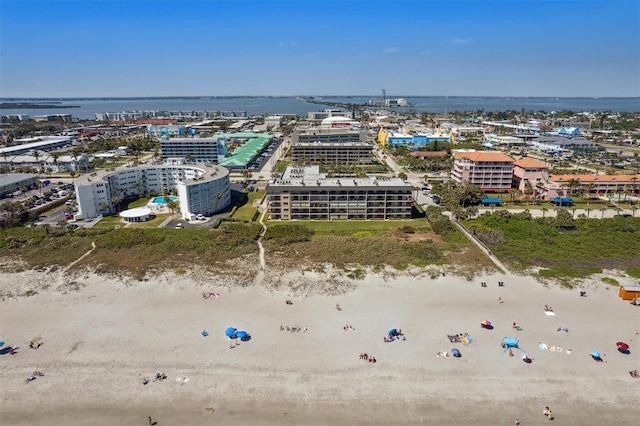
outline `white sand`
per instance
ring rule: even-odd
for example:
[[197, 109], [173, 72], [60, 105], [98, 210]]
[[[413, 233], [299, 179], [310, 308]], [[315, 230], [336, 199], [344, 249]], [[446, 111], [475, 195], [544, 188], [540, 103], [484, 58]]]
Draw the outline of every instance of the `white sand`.
[[[0, 355], [0, 425], [145, 425], [149, 415], [161, 425], [248, 424], [266, 425], [287, 424], [470, 424], [481, 425], [512, 424], [517, 417], [523, 425], [545, 423], [542, 408], [550, 405], [558, 424], [573, 425], [634, 424], [640, 416], [640, 380], [631, 378], [627, 371], [640, 367], [640, 309], [618, 299], [615, 287], [588, 288], [588, 297], [579, 297], [578, 291], [544, 286], [530, 279], [513, 276], [482, 277], [470, 282], [453, 277], [427, 278], [398, 278], [386, 281], [376, 275], [354, 283], [354, 289], [340, 296], [311, 295], [296, 297], [284, 290], [268, 292], [264, 287], [234, 288], [212, 283], [204, 286], [186, 277], [164, 277], [146, 282], [125, 282], [89, 274], [71, 279], [54, 273], [2, 274], [2, 287], [16, 294], [50, 283], [50, 287], [31, 297], [7, 298], [0, 303], [0, 340], [21, 347], [16, 355]], [[534, 360], [531, 366], [504, 353], [499, 344], [504, 336], [517, 337]], [[230, 350], [224, 331], [229, 325], [249, 331], [253, 338]], [[475, 341], [468, 346], [450, 343], [446, 335], [467, 331]], [[390, 328], [402, 328], [407, 341], [382, 342]], [[539, 341], [573, 350], [571, 354], [539, 350]], [[141, 377], [153, 375], [160, 368], [169, 379], [142, 385]], [[460, 348], [463, 358], [437, 359], [436, 352]], [[618, 354], [615, 344], [619, 339], [631, 344], [631, 355]], [[28, 348], [29, 339], [42, 335], [44, 345], [36, 351]], [[308, 327], [308, 332], [280, 332], [280, 325]], [[374, 354], [378, 362], [373, 364], [357, 359], [360, 352]], [[595, 349], [604, 354], [604, 363], [595, 363], [588, 354]], [[46, 374], [27, 384], [23, 382], [35, 368]], [[495, 330], [482, 330], [478, 324], [486, 318], [494, 322]], [[220, 298], [203, 300], [202, 291], [220, 292]], [[543, 305], [551, 305], [557, 316], [545, 316]], [[516, 320], [524, 330], [515, 331], [509, 326]], [[304, 280], [323, 279], [306, 272]], [[355, 331], [342, 331], [345, 324], [353, 325]], [[558, 326], [569, 328], [569, 333], [556, 332]], [[199, 333], [205, 328], [211, 334], [206, 338]], [[496, 286], [499, 280], [507, 282], [504, 288]], [[215, 407], [213, 415], [204, 407]]]

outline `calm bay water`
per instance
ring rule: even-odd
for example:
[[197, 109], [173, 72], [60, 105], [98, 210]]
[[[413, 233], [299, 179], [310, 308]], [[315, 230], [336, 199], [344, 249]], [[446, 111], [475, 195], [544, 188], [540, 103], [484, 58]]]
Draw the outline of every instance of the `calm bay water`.
[[[38, 102], [47, 103], [56, 102], [60, 105], [76, 105], [80, 108], [28, 109], [0, 109], [0, 115], [11, 114], [28, 114], [34, 116], [60, 113], [68, 114], [81, 119], [94, 119], [96, 113], [142, 110], [183, 111], [246, 111], [248, 115], [268, 115], [284, 113], [306, 116], [308, 112], [321, 110], [330, 106], [309, 103], [292, 97], [288, 98], [249, 97], [245, 98], [201, 98], [158, 98], [136, 99], [127, 98], [105, 99], [37, 99]], [[579, 112], [584, 111], [597, 111], [632, 112], [640, 111], [640, 98], [550, 98], [486, 97], [402, 97], [414, 106], [395, 108], [396, 111], [408, 112], [412, 111], [441, 113], [472, 110], [499, 111], [509, 110], [542, 111], [546, 112], [568, 110]], [[365, 104], [370, 100], [379, 101], [377, 96], [363, 97], [328, 97], [316, 98], [316, 102], [332, 102]], [[0, 99], [4, 102], [36, 102], [30, 99]], [[397, 96], [387, 96], [392, 100]]]

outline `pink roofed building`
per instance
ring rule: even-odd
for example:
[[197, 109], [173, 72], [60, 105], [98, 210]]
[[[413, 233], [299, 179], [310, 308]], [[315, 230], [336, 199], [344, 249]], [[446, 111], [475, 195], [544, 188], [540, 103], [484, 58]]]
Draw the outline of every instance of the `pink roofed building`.
[[479, 186], [482, 190], [487, 192], [508, 191], [512, 186], [514, 163], [514, 159], [501, 152], [490, 151], [471, 151], [467, 152], [455, 152], [453, 168], [451, 174], [451, 178], [458, 183], [467, 182]]
[[513, 187], [525, 192], [526, 182], [530, 182], [535, 192], [536, 189], [536, 185], [547, 181], [549, 175], [548, 174], [549, 166], [541, 161], [530, 157], [526, 157], [514, 162], [513, 177]]

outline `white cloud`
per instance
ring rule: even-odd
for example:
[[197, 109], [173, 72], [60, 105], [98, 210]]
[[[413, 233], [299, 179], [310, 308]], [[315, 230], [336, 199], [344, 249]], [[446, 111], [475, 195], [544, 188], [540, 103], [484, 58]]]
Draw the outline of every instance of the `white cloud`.
[[390, 53], [395, 53], [399, 51], [399, 49], [394, 47], [390, 47], [392, 48], [385, 48], [383, 49], [383, 53], [389, 54]]
[[467, 44], [472, 43], [476, 40], [472, 38], [455, 38], [451, 40], [452, 45], [453, 44]]

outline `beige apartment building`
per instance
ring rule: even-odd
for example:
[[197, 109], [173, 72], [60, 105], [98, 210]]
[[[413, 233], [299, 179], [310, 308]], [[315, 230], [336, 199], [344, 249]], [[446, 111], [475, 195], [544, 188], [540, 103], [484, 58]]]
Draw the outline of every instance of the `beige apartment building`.
[[291, 145], [291, 156], [293, 161], [297, 163], [305, 162], [309, 163], [330, 164], [358, 164], [363, 165], [373, 163], [374, 159], [373, 154], [373, 145], [367, 142], [345, 142], [341, 143], [321, 142], [298, 142]]
[[479, 186], [482, 190], [487, 192], [504, 191], [511, 189], [514, 169], [514, 159], [501, 152], [491, 151], [465, 151], [463, 152], [456, 152], [454, 156], [454, 163], [451, 175], [452, 180], [458, 183], [467, 182]]
[[320, 172], [318, 166], [310, 166], [302, 167], [290, 166], [285, 171], [281, 179], [275, 179], [269, 182], [266, 188], [269, 218], [275, 220], [327, 220], [350, 219], [410, 219], [412, 206], [412, 185], [397, 178], [331, 178]]

